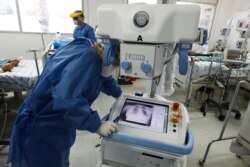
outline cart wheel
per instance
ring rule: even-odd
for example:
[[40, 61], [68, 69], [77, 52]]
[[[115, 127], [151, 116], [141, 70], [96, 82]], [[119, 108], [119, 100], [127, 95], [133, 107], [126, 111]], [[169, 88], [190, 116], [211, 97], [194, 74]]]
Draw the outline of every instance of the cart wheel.
[[236, 154], [236, 157], [240, 159], [241, 159], [241, 156], [240, 156]]
[[220, 121], [224, 121], [225, 117], [224, 115], [219, 115], [218, 118]]
[[241, 118], [241, 114], [240, 113], [236, 113], [235, 115], [235, 119], [239, 120]]
[[203, 104], [200, 108], [200, 110], [203, 114], [203, 116], [206, 116], [206, 108]]
[[203, 114], [205, 111], [205, 106], [203, 104], [200, 108], [200, 110]]
[[8, 114], [10, 111], [11, 110], [6, 110], [8, 111], [4, 110], [3, 112], [4, 114]]
[[227, 102], [223, 104], [223, 106], [227, 111], [229, 108], [230, 103], [228, 102]]
[[200, 166], [204, 166], [205, 161], [203, 160], [199, 160], [198, 165]]

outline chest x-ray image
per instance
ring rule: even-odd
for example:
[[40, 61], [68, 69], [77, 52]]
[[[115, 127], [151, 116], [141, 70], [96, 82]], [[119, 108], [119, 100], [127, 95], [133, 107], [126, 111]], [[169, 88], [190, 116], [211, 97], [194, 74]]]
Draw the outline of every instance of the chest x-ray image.
[[149, 126], [150, 126], [152, 118], [154, 106], [153, 105], [143, 104], [132, 102], [126, 102], [123, 108], [120, 116], [120, 120], [127, 122], [135, 123], [140, 125]]

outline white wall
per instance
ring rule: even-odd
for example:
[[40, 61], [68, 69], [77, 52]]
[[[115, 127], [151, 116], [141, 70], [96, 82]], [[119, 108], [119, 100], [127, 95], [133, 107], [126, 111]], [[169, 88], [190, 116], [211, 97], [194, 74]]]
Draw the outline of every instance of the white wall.
[[[41, 40], [41, 35], [37, 33], [38, 34], [32, 33], [22, 33], [16, 32], [18, 33], [10, 32], [0, 32], [0, 58], [16, 58], [21, 56], [24, 58], [28, 58], [28, 59], [32, 58], [32, 54], [30, 52], [29, 54], [25, 53], [25, 51], [31, 48], [39, 49], [43, 49], [42, 38]], [[46, 34], [44, 35], [45, 43], [46, 45], [50, 43], [53, 40], [54, 34]], [[66, 39], [72, 35], [62, 35], [62, 39]], [[38, 57], [40, 58], [42, 53], [38, 53]]]
[[221, 28], [226, 26], [228, 19], [234, 15], [238, 9], [240, 1], [241, 0], [219, 0], [219, 2], [216, 9], [216, 12], [214, 20], [213, 25], [209, 42], [209, 49], [214, 48], [215, 46], [216, 40], [218, 39], [220, 30]]
[[[236, 29], [237, 23], [239, 19], [244, 19], [248, 18], [248, 14], [250, 14], [250, 11], [241, 11], [237, 12], [234, 16], [234, 21], [231, 27], [231, 30], [230, 35], [228, 39], [227, 46], [229, 48], [235, 48], [235, 44], [237, 40], [238, 38], [239, 40], [239, 33]], [[250, 40], [248, 40], [248, 50], [250, 50]]]
[[250, 0], [219, 0], [218, 7], [217, 5], [216, 13], [213, 26], [211, 33], [211, 36], [209, 42], [209, 49], [214, 48], [216, 41], [219, 37], [219, 33], [221, 28], [225, 27], [229, 18], [233, 17], [234, 19], [231, 32], [228, 41], [228, 45], [229, 47], [233, 47], [234, 44], [236, 39], [238, 38], [238, 33], [235, 29], [236, 23], [237, 23], [237, 19], [243, 18], [247, 18], [248, 13], [250, 13]]

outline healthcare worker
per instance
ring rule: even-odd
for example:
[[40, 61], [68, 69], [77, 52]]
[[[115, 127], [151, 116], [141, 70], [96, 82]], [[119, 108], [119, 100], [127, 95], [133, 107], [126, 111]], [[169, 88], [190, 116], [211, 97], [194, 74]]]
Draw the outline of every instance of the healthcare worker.
[[163, 73], [162, 73], [160, 82], [158, 87], [157, 88], [157, 94], [161, 95], [162, 96], [169, 96], [173, 95], [174, 91], [175, 91], [174, 87], [175, 75], [175, 71], [177, 63], [178, 57], [177, 59], [176, 52], [176, 44], [169, 43], [171, 44], [166, 44], [165, 56], [165, 60]]
[[70, 16], [73, 20], [73, 21], [76, 26], [73, 33], [73, 38], [85, 37], [90, 39], [93, 42], [91, 43], [96, 43], [95, 31], [94, 28], [93, 28], [88, 24], [84, 22], [84, 17], [85, 19], [83, 12], [79, 10], [77, 10], [70, 15]]
[[57, 50], [55, 54], [50, 57], [45, 66], [44, 70], [32, 91], [23, 104], [17, 116], [13, 129], [11, 140], [8, 162], [12, 164], [12, 167], [68, 167], [69, 163], [68, 159], [71, 146], [74, 144], [76, 136], [76, 130], [86, 130], [92, 132], [96, 132], [102, 136], [107, 136], [116, 130], [116, 125], [112, 122], [106, 122], [102, 123], [97, 112], [91, 109], [91, 105], [97, 97], [101, 91], [116, 98], [120, 96], [122, 92], [116, 82], [111, 76], [107, 77], [101, 76], [102, 69], [101, 50], [96, 46], [93, 48], [89, 40], [85, 38], [77, 38], [65, 46]]

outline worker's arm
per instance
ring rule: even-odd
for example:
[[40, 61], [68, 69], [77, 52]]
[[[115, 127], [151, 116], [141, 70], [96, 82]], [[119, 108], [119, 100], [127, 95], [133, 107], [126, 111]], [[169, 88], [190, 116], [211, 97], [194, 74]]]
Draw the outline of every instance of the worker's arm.
[[102, 84], [101, 91], [110, 96], [110, 95], [115, 98], [118, 98], [122, 93], [122, 91], [116, 80], [111, 76], [107, 77], [103, 77], [102, 75]]
[[77, 37], [77, 28], [76, 26], [73, 32], [73, 38], [76, 39]]
[[65, 118], [69, 120], [75, 127], [76, 129], [83, 130], [87, 130], [91, 132], [96, 132], [101, 125], [101, 121], [99, 116], [97, 112], [93, 111], [90, 107], [90, 101], [94, 99], [98, 94], [97, 90], [99, 82], [101, 69], [100, 68], [100, 61], [97, 56], [93, 48], [86, 52], [82, 54], [90, 54], [87, 56], [83, 56], [79, 55], [79, 57], [71, 61], [65, 68], [62, 73], [60, 82], [55, 87], [52, 91], [53, 101], [53, 110], [64, 113]]
[[87, 33], [87, 38], [88, 38], [94, 43], [92, 44], [96, 43], [97, 40], [96, 39], [94, 30], [90, 25]]

